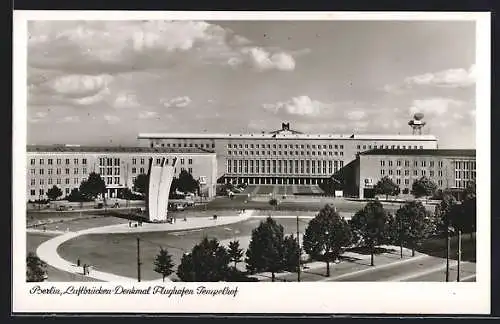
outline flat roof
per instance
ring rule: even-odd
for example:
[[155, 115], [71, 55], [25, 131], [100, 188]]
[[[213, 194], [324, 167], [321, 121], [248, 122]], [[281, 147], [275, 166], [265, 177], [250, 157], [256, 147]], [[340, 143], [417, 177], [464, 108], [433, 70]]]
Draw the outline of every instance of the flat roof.
[[372, 149], [374, 150], [365, 151], [358, 154], [363, 155], [392, 155], [421, 156], [425, 155], [438, 156], [457, 156], [476, 157], [476, 149]]
[[111, 146], [89, 146], [67, 145], [27, 145], [27, 152], [71, 152], [102, 153], [106, 152], [113, 153], [173, 153], [196, 154], [215, 154], [214, 150], [193, 147], [187, 148], [179, 148], [157, 147], [152, 148], [148, 147]]
[[351, 140], [410, 140], [435, 141], [438, 139], [433, 135], [397, 135], [375, 134], [371, 135], [367, 134], [306, 134], [284, 133], [278, 133], [276, 134], [270, 133], [202, 133], [138, 133], [138, 139], [149, 139], [153, 140], [158, 139], [205, 139], [209, 140], [216, 139], [307, 139], [311, 140], [315, 139], [328, 140], [334, 139]]

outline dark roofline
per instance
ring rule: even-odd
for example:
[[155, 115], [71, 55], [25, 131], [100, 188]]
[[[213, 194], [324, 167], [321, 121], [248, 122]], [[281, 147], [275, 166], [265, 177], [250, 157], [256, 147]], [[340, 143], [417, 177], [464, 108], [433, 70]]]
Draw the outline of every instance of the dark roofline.
[[205, 154], [203, 153], [215, 154], [215, 151], [201, 148], [178, 148], [156, 147], [153, 148], [149, 147], [133, 147], [111, 146], [76, 146], [54, 145], [27, 145], [27, 152], [59, 152], [63, 153], [67, 152], [98, 153], [173, 153], [196, 154]]
[[457, 156], [476, 157], [476, 149], [371, 149], [373, 150], [365, 151], [358, 154], [363, 155], [397, 155], [420, 156], [424, 155], [437, 156]]

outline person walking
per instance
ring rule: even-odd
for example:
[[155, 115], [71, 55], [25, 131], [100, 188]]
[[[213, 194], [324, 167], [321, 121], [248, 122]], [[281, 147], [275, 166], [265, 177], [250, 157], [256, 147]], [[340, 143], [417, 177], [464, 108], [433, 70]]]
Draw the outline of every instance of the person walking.
[[80, 267], [81, 262], [79, 258], [77, 260], [77, 266]]
[[86, 275], [87, 273], [87, 265], [85, 264], [83, 264], [83, 275]]

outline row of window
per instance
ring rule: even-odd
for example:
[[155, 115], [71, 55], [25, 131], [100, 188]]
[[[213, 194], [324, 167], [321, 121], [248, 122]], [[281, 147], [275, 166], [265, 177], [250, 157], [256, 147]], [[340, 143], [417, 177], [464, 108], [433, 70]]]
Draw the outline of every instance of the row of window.
[[[421, 162], [420, 160], [420, 165], [421, 167], [425, 167], [427, 166], [427, 162], [426, 160], [422, 160]], [[398, 160], [397, 159], [396, 164], [397, 167], [401, 167], [403, 163], [403, 161], [402, 160]], [[381, 168], [386, 166], [386, 161], [381, 159], [380, 164]], [[434, 167], [435, 163], [432, 159], [431, 161], [428, 161], [429, 167]], [[409, 167], [410, 165], [410, 161], [406, 160], [404, 162], [404, 167]], [[390, 167], [394, 166], [393, 165], [393, 161], [388, 159], [387, 164]], [[418, 167], [419, 166], [419, 161], [413, 161], [413, 165], [414, 167]], [[438, 161], [438, 167], [441, 168], [443, 167], [443, 161]]]
[[307, 148], [308, 149], [312, 148], [313, 149], [334, 149], [342, 149], [345, 147], [342, 145], [334, 145], [330, 144], [330, 145], [323, 144], [323, 145], [295, 144], [271, 144], [254, 144], [231, 144], [231, 143], [226, 146], [229, 148], [248, 148], [253, 149], [254, 147], [257, 149], [262, 148], [266, 148], [270, 149], [271, 147], [275, 149], [277, 148], [280, 149], [283, 147], [285, 149], [289, 148], [291, 149], [295, 148], [296, 149], [302, 148], [301, 149]]
[[[199, 143], [201, 144], [196, 143], [192, 144], [194, 143], [161, 143], [160, 147], [166, 147], [171, 148], [169, 147], [176, 148], [183, 148], [181, 147], [187, 148], [185, 147], [205, 148], [209, 149], [210, 148], [215, 148], [215, 144], [211, 143], [209, 144]], [[153, 144], [151, 144], [151, 147], [153, 147]]]
[[476, 171], [455, 171], [455, 179], [462, 180], [460, 179], [471, 180], [476, 179]]
[[[48, 169], [39, 169], [39, 175], [44, 175], [46, 170], [48, 175], [50, 175], [54, 174], [54, 169], [50, 168]], [[56, 168], [55, 170], [55, 174], [57, 175], [61, 175], [62, 169], [60, 168]], [[71, 168], [65, 168], [64, 170], [64, 174], [67, 175], [71, 174], [70, 169]], [[34, 168], [29, 170], [31, 175], [36, 175], [36, 169]], [[80, 170], [77, 168], [73, 168], [73, 174], [79, 174]], [[82, 174], [87, 174], [87, 168], [82, 168], [81, 170]]]
[[[52, 158], [48, 158], [47, 160], [47, 164], [49, 165], [53, 165], [54, 159]], [[59, 158], [55, 159], [57, 165], [61, 165], [63, 159]], [[36, 164], [36, 160], [35, 158], [31, 158], [30, 161], [30, 165], [34, 165]], [[74, 158], [72, 163], [76, 165], [79, 164], [79, 160], [78, 158]], [[81, 160], [81, 164], [85, 165], [87, 164], [87, 160], [86, 158], [82, 158]], [[41, 158], [39, 160], [39, 164], [42, 165], [46, 164], [45, 163], [45, 159]], [[70, 164], [70, 160], [72, 159], [66, 158], [65, 160], [65, 164], [68, 165]]]
[[229, 174], [234, 173], [256, 173], [269, 174], [274, 173], [297, 174], [332, 174], [343, 167], [343, 161], [330, 161], [322, 160], [324, 161], [294, 160], [228, 160], [227, 171]]
[[[153, 162], [156, 162], [156, 165], [162, 164], [161, 163], [162, 158], [155, 158], [157, 159]], [[138, 158], [132, 158], [132, 165], [137, 165]], [[140, 158], [139, 160], [141, 165], [144, 165], [145, 161], [145, 158]], [[183, 165], [185, 164], [185, 160], [184, 158], [180, 158], [180, 164]], [[193, 159], [189, 158], [188, 160], [188, 164], [191, 165], [193, 164]], [[169, 162], [169, 159], [166, 159], [165, 162], [168, 166]]]
[[[45, 189], [41, 188], [40, 188], [38, 192], [40, 197], [45, 195]], [[36, 191], [35, 189], [31, 189], [30, 191], [30, 195], [32, 196], [36, 196]], [[65, 194], [68, 195], [70, 194], [70, 188], [65, 188], [64, 191]]]
[[386, 145], [378, 145], [380, 146], [374, 145], [357, 145], [357, 149], [359, 150], [363, 149], [361, 150], [382, 149], [413, 149], [423, 149], [423, 146], [419, 146], [415, 145], [414, 146], [410, 145], [406, 146], [407, 145], [390, 145], [392, 146]]
[[[436, 173], [435, 172], [434, 170], [429, 170], [428, 174], [430, 177], [434, 177]], [[403, 170], [399, 169], [398, 168], [395, 172], [396, 175], [401, 176], [403, 172], [402, 173]], [[420, 170], [420, 175], [423, 176], [427, 176], [427, 170]], [[404, 170], [404, 174], [404, 176], [409, 176], [410, 174], [410, 170]], [[419, 170], [413, 170], [413, 176], [418, 176], [419, 174]], [[380, 171], [381, 176], [387, 175], [386, 174], [386, 170], [382, 169]], [[389, 175], [393, 175], [395, 170], [389, 169], [387, 173]], [[443, 177], [443, 173], [440, 169], [437, 173], [439, 177]]]
[[228, 150], [228, 155], [267, 155], [274, 155], [272, 156], [281, 155], [290, 155], [290, 156], [294, 155], [298, 156], [300, 152], [300, 155], [304, 155], [321, 156], [321, 155], [326, 156], [339, 156], [337, 155], [344, 156], [343, 152], [321, 151], [315, 152], [317, 151], [262, 151], [234, 151]]
[[476, 170], [476, 162], [474, 161], [454, 161], [454, 166], [456, 170]]
[[[48, 184], [46, 185], [59, 184], [57, 185], [64, 184], [69, 185], [72, 179], [68, 178], [63, 179], [59, 178], [54, 179], [50, 178], [47, 178], [49, 179], [39, 179], [39, 185], [43, 185]], [[79, 179], [81, 178], [74, 178], [73, 180], [73, 184], [78, 185], [82, 182], [80, 181], [86, 180], [85, 178]], [[36, 185], [36, 179], [32, 179], [31, 178], [30, 183], [31, 187]]]

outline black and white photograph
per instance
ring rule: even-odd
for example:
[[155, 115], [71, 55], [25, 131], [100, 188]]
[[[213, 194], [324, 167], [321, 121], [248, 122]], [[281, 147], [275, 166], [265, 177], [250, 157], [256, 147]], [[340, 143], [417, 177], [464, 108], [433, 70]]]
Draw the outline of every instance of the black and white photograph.
[[[191, 311], [252, 312], [251, 302], [257, 311], [318, 312], [349, 312], [366, 311], [407, 312], [487, 312], [489, 308], [489, 35], [489, 14], [474, 13], [385, 16], [377, 13], [344, 15], [265, 13], [175, 14], [171, 12], [95, 14], [20, 12], [14, 23], [15, 42], [14, 155], [14, 264], [19, 310], [45, 310], [179, 312]], [[362, 304], [377, 294], [379, 306]], [[332, 298], [316, 304], [314, 298]]]

